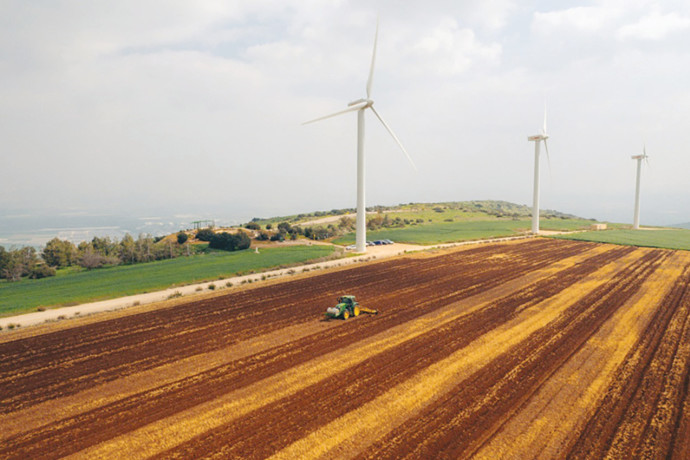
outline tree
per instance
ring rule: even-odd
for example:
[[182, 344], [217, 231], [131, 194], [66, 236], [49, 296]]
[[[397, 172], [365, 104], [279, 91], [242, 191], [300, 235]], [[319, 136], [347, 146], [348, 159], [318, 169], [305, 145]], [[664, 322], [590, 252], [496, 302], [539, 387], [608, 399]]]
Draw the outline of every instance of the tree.
[[5, 259], [0, 276], [11, 281], [17, 281], [21, 279], [21, 277], [30, 274], [38, 262], [36, 251], [33, 247], [25, 247], [23, 248], [9, 251], [4, 258]]
[[178, 244], [183, 244], [188, 241], [188, 236], [185, 232], [181, 231], [177, 234], [177, 240]]
[[155, 254], [155, 241], [151, 235], [141, 233], [136, 242], [136, 248], [138, 261], [142, 262], [146, 262], [158, 259]]
[[91, 243], [94, 250], [98, 253], [105, 256], [114, 256], [118, 254], [119, 245], [115, 242], [111, 240], [109, 236], [107, 236], [102, 238], [96, 237], [93, 238]]
[[61, 240], [58, 238], [54, 238], [48, 242], [41, 253], [43, 260], [51, 267], [63, 268], [73, 265], [77, 260], [77, 249], [74, 244], [66, 240]]
[[134, 264], [137, 260], [137, 254], [136, 245], [133, 238], [130, 234], [125, 234], [120, 243], [119, 257], [122, 263], [129, 264]]
[[246, 224], [243, 226], [247, 229], [254, 230], [261, 230], [261, 228], [259, 224], [255, 222], [250, 222]]
[[8, 263], [9, 265], [10, 256], [9, 252], [5, 250], [4, 246], [0, 246], [0, 277], [4, 277], [3, 273], [7, 267]]

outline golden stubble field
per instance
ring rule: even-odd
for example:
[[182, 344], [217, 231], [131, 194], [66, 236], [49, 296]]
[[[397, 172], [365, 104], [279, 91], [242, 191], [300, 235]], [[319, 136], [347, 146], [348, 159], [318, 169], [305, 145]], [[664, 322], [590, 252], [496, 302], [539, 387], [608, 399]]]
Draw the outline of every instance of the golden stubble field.
[[[533, 239], [408, 256], [262, 286], [153, 310], [0, 335], [0, 458], [405, 458], [690, 458], [690, 253], [542, 239]], [[381, 310], [381, 314], [342, 321], [322, 321], [323, 311], [344, 293], [355, 294], [364, 305]]]

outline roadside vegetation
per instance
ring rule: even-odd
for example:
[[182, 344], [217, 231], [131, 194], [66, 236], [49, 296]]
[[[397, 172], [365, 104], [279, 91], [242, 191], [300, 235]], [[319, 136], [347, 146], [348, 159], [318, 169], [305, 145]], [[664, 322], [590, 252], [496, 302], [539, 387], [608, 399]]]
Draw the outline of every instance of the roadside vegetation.
[[690, 230], [686, 229], [651, 229], [643, 230], [621, 229], [614, 229], [614, 230], [586, 232], [553, 236], [555, 238], [615, 244], [672, 249], [690, 250]]
[[248, 250], [234, 252], [212, 251], [191, 256], [132, 265], [123, 265], [95, 270], [86, 270], [79, 267], [66, 268], [57, 271], [57, 276], [40, 279], [25, 279], [15, 282], [0, 282], [0, 315], [5, 316], [26, 312], [34, 309], [62, 305], [69, 305], [159, 290], [199, 282], [234, 276], [281, 266], [288, 266], [326, 257], [333, 253], [333, 247], [321, 245], [300, 245], [286, 247], [261, 249], [260, 254]]

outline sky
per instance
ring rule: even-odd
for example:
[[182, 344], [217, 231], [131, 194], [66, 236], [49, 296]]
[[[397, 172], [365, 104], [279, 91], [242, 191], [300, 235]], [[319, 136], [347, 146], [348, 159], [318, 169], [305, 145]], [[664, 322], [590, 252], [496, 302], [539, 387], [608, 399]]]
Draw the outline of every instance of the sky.
[[371, 112], [366, 113], [366, 205], [493, 199], [531, 205], [535, 146], [526, 137], [540, 132], [546, 106], [549, 156], [541, 155], [541, 206], [587, 218], [632, 223], [636, 165], [631, 156], [647, 151], [650, 162], [642, 170], [641, 224], [658, 225], [690, 222], [690, 128], [690, 3], [683, 1], [606, 0], [549, 2], [504, 0], [426, 1], [361, 0], [129, 1], [0, 0], [0, 210], [3, 215], [118, 213], [132, 216], [191, 215], [221, 219], [247, 219], [356, 206], [356, 114], [352, 113], [306, 125], [301, 123], [346, 108], [348, 102], [364, 97], [378, 16], [379, 30], [372, 96], [376, 108], [399, 137], [417, 166], [415, 170]]

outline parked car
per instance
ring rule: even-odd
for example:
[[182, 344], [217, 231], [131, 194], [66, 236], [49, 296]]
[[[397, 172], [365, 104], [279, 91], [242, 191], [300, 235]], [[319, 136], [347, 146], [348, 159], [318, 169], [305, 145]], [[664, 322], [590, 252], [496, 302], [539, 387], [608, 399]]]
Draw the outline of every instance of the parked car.
[[375, 240], [374, 243], [374, 245], [383, 245], [386, 243], [382, 240]]
[[388, 239], [381, 240], [385, 243], [383, 244], [393, 244], [395, 243], [391, 240], [389, 239]]
[[352, 250], [356, 249], [356, 245], [352, 244], [353, 245], [349, 245], [344, 248], [347, 250]]

